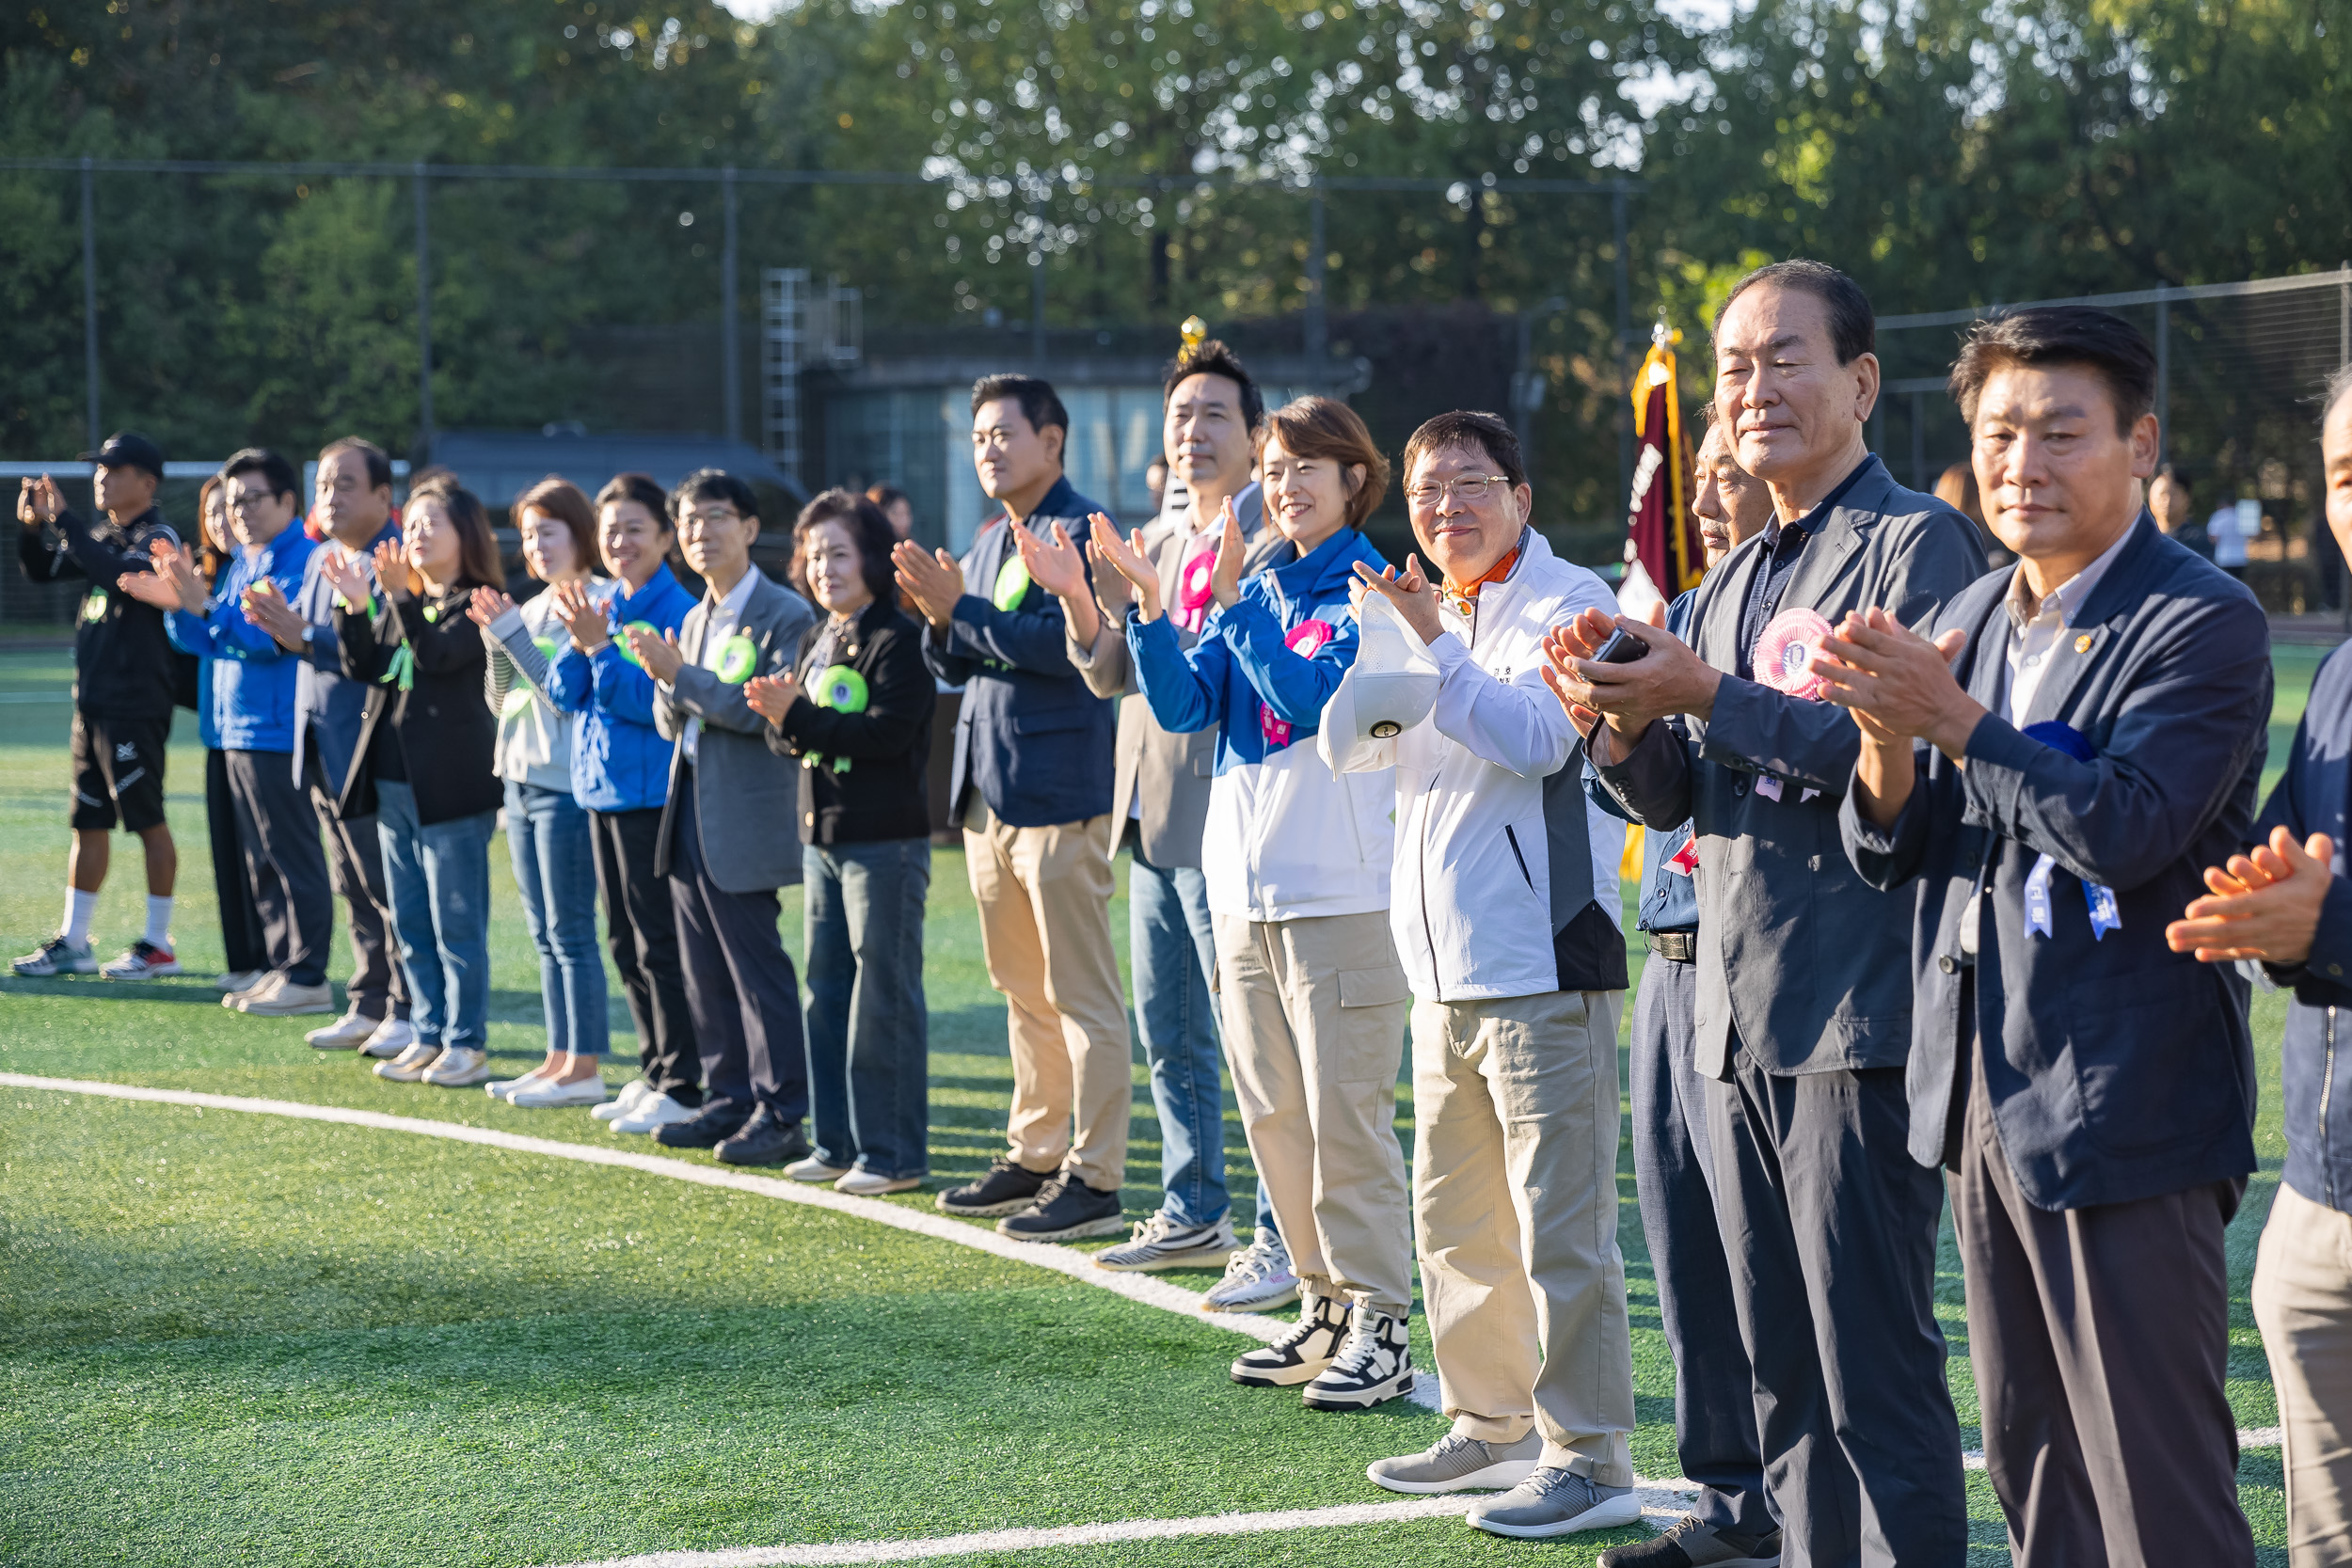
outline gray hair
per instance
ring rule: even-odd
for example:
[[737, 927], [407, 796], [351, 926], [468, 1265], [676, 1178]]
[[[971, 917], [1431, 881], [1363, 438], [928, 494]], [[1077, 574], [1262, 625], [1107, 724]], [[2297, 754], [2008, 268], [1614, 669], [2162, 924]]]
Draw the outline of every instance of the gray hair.
[[2328, 379], [2321, 400], [2320, 423], [2324, 426], [2348, 394], [2352, 394], [2352, 365], [2345, 365], [2333, 372]]

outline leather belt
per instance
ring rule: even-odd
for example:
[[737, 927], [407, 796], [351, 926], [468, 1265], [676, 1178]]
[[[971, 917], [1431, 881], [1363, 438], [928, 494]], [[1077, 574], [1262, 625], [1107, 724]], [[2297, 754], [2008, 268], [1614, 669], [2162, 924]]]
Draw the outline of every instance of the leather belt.
[[1672, 961], [1686, 963], [1695, 961], [1695, 930], [1670, 930], [1645, 932], [1650, 952]]

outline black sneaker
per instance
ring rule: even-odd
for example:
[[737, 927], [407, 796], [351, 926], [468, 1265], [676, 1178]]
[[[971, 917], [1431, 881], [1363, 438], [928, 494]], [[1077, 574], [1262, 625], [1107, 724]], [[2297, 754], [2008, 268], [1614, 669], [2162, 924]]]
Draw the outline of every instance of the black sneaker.
[[740, 1105], [727, 1101], [715, 1101], [706, 1104], [691, 1119], [660, 1126], [653, 1130], [654, 1141], [665, 1147], [684, 1148], [712, 1148], [742, 1130], [750, 1118], [750, 1113]]
[[993, 1160], [987, 1174], [977, 1180], [938, 1195], [935, 1206], [944, 1212], [969, 1217], [984, 1217], [1014, 1213], [1029, 1207], [1053, 1174], [1031, 1171], [1008, 1159]]
[[1232, 1364], [1230, 1374], [1234, 1383], [1257, 1386], [1292, 1386], [1311, 1381], [1329, 1367], [1348, 1329], [1351, 1305], [1343, 1299], [1325, 1297], [1301, 1290], [1299, 1318], [1292, 1329], [1272, 1343], [1245, 1354]]
[[1359, 1306], [1330, 1365], [1308, 1383], [1301, 1395], [1307, 1407], [1326, 1410], [1360, 1409], [1411, 1393], [1415, 1382], [1405, 1317]]
[[1753, 1536], [1721, 1530], [1699, 1520], [1695, 1515], [1684, 1514], [1660, 1535], [1609, 1548], [1597, 1559], [1597, 1568], [1779, 1568], [1782, 1552], [1782, 1533], [1775, 1528]]
[[713, 1146], [713, 1155], [720, 1162], [737, 1165], [770, 1165], [798, 1160], [809, 1153], [810, 1147], [799, 1121], [787, 1122], [764, 1102], [737, 1132]]
[[996, 1232], [1015, 1241], [1056, 1243], [1125, 1231], [1122, 1199], [1118, 1192], [1094, 1189], [1067, 1172], [1046, 1180], [1032, 1206], [997, 1223]]

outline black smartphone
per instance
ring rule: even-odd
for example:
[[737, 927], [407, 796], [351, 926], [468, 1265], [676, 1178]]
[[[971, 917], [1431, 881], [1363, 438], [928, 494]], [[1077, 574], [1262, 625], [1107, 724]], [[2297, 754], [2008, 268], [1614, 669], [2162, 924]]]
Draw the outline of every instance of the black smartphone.
[[1593, 661], [1604, 663], [1630, 663], [1638, 660], [1650, 651], [1650, 644], [1620, 627], [1591, 657]]

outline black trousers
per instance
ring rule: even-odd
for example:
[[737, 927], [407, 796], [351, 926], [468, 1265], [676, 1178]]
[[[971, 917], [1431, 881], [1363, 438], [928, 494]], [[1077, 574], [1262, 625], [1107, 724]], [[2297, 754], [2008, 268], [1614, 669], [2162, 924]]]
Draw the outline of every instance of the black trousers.
[[2196, 1563], [2201, 1568], [2245, 1568], [2255, 1560], [2249, 1525], [2237, 1501], [2237, 1434], [2226, 1390], [2230, 1308], [2223, 1232], [2245, 1190], [2242, 1179], [2133, 1201], [2056, 1212], [2036, 1209], [2020, 1192], [1993, 1118], [1979, 1056], [1972, 1051], [1968, 1101], [1950, 1193], [1965, 1278], [1970, 1350], [1979, 1395], [1988, 1473], [2007, 1520], [2012, 1560], [2022, 1568], [2131, 1568]]
[[641, 1075], [651, 1087], [689, 1106], [702, 1104], [701, 1068], [680, 960], [676, 912], [666, 879], [657, 872], [661, 810], [658, 808], [616, 813], [589, 812], [596, 878], [607, 913], [608, 942], [638, 1037]]
[[326, 980], [325, 963], [332, 931], [333, 895], [314, 812], [292, 776], [292, 754], [231, 750], [225, 752], [226, 768], [246, 877], [262, 926], [270, 968], [283, 972], [294, 985], [317, 986]]
[[1720, 1225], [1742, 1339], [1754, 1370], [1756, 1412], [1768, 1498], [1785, 1531], [1784, 1567], [1961, 1568], [1968, 1547], [1959, 1430], [1946, 1378], [1947, 1345], [1932, 1312], [1936, 1238], [1944, 1194], [1938, 1173], [1911, 1159], [1903, 1068], [1778, 1075], [1767, 1072], [1734, 1039], [1732, 1080], [1708, 1084], [1708, 1115]]
[[331, 887], [345, 907], [353, 968], [345, 988], [351, 1012], [366, 1018], [407, 1020], [410, 1008], [405, 972], [398, 958], [398, 940], [386, 882], [376, 820], [373, 815], [344, 819], [335, 810], [336, 791], [324, 781], [314, 735], [306, 752], [306, 778], [312, 807], [324, 834]]
[[266, 970], [270, 967], [266, 940], [246, 871], [235, 806], [229, 784], [226, 752], [211, 748], [206, 754], [206, 810], [212, 865], [223, 940], [225, 970], [233, 974]]
[[1681, 1475], [1700, 1487], [1691, 1512], [1717, 1528], [1759, 1535], [1776, 1528], [1765, 1497], [1753, 1376], [1734, 1305], [1729, 1267], [1716, 1216], [1706, 1108], [1706, 1082], [1695, 1069], [1695, 965], [1651, 954], [1643, 968], [1632, 1013], [1629, 1063], [1633, 1152], [1640, 1209], [1662, 1323], [1676, 1371], [1675, 1431]]
[[781, 909], [777, 892], [728, 893], [712, 881], [702, 855], [691, 774], [680, 776], [670, 878], [688, 998], [700, 1048], [707, 1101], [740, 1105], [747, 1116], [760, 1104], [787, 1125], [802, 1122], [810, 1109], [805, 1043], [797, 974], [777, 931]]

